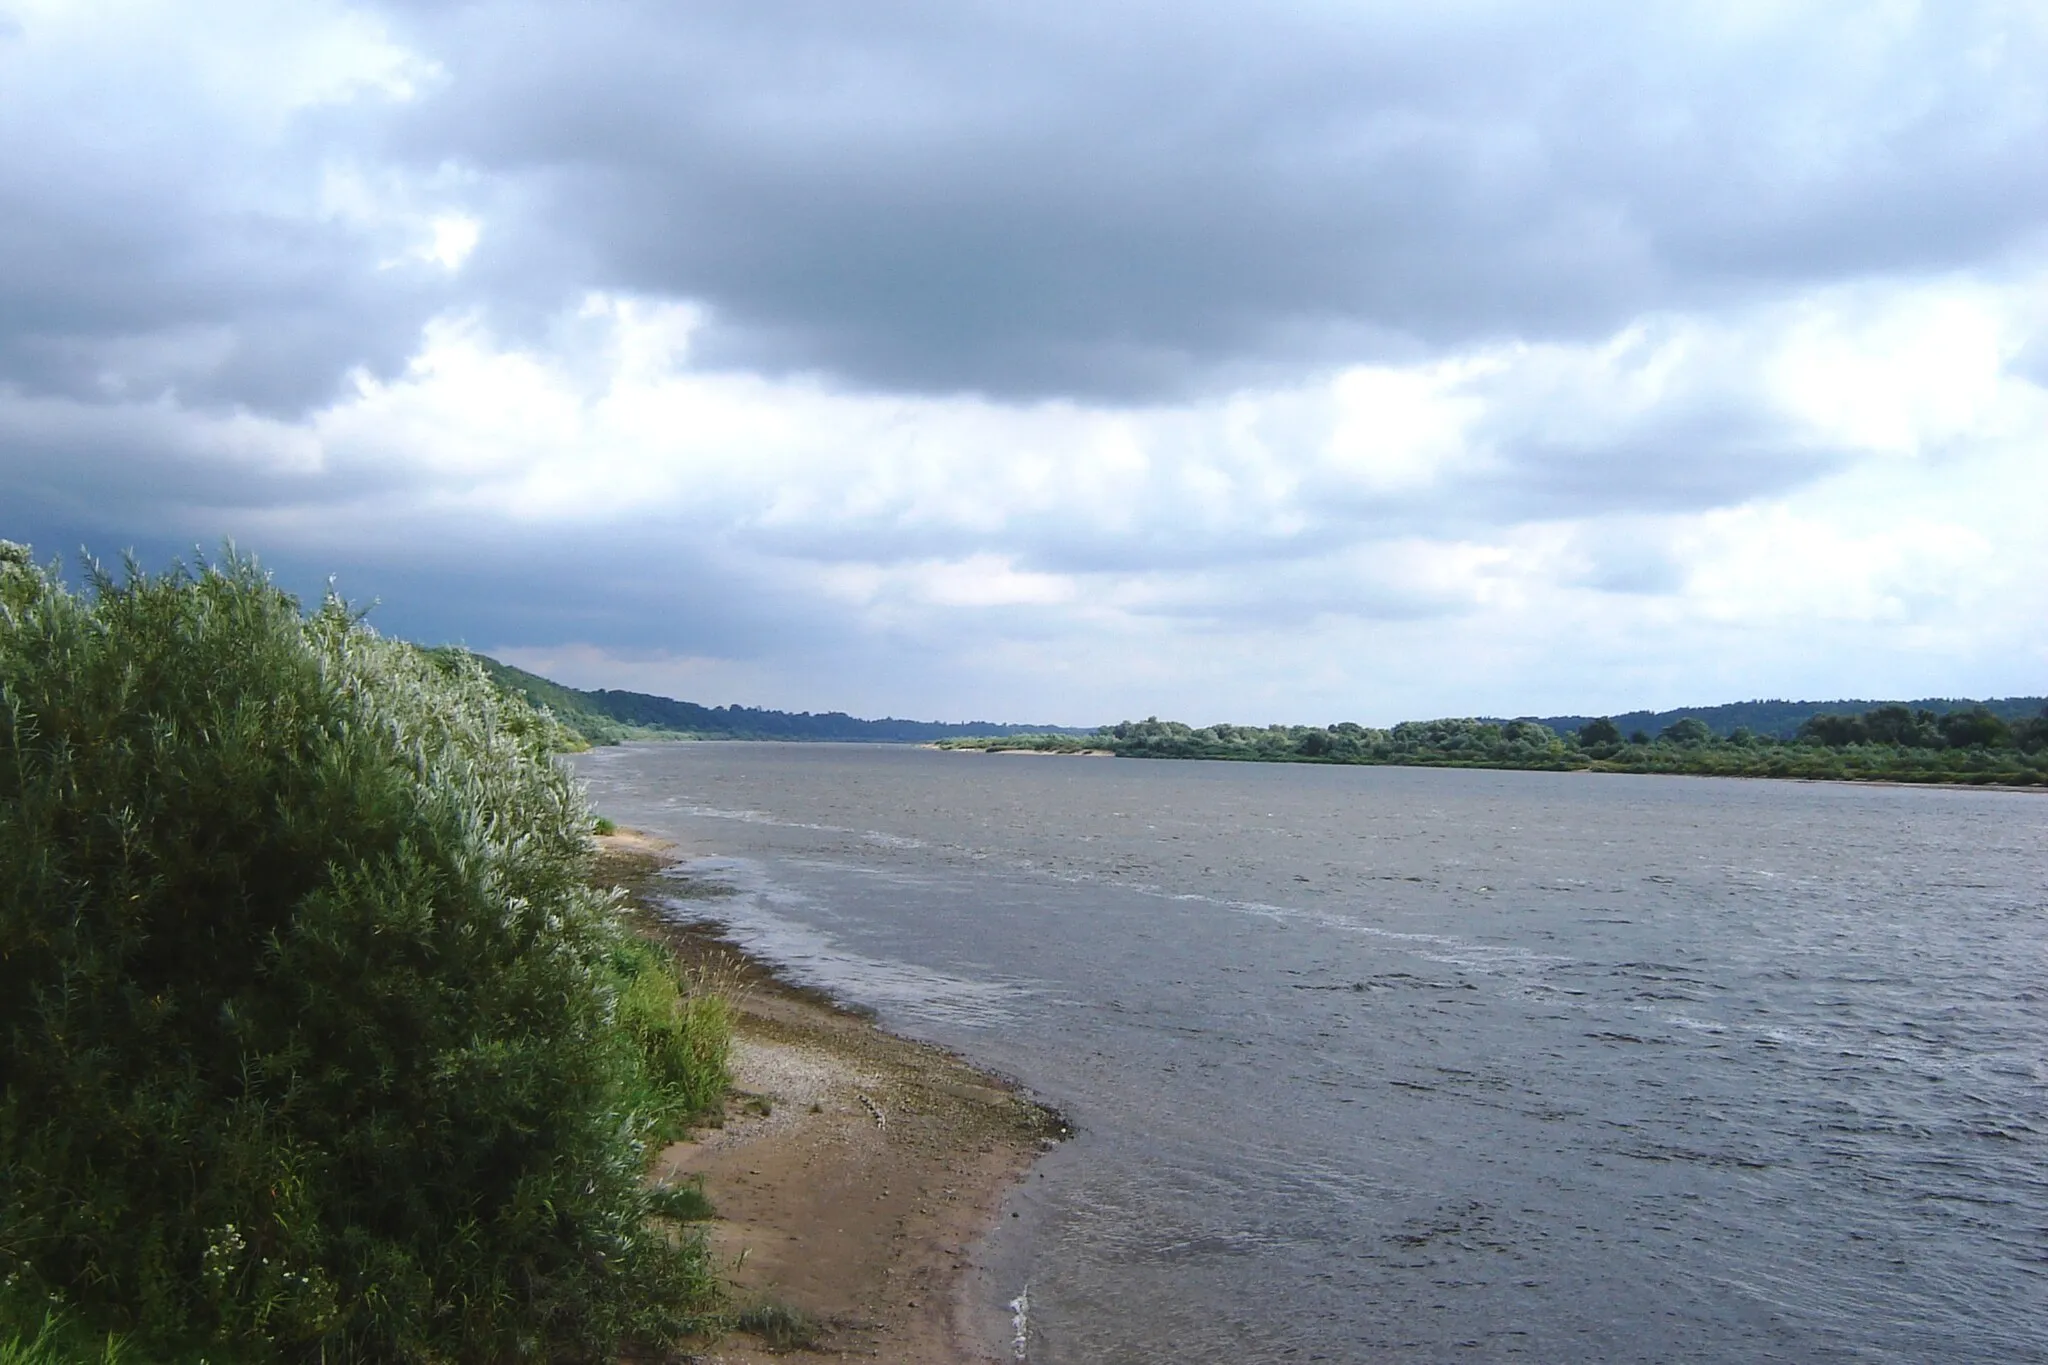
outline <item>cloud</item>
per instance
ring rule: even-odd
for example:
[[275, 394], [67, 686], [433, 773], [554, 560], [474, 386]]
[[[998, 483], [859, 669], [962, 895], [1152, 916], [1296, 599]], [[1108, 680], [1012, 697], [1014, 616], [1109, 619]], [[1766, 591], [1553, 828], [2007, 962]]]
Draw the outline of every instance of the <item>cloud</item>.
[[[10, 151], [0, 162], [0, 379], [33, 392], [117, 403], [175, 395], [183, 401], [290, 413], [327, 399], [350, 367], [402, 365], [425, 318], [446, 304], [445, 265], [417, 258], [416, 242], [430, 238], [433, 209], [426, 205], [337, 198], [333, 188], [361, 140], [358, 124], [420, 97], [436, 78], [433, 64], [395, 45], [376, 18], [338, 5], [222, 3], [193, 7], [137, 1], [93, 8], [37, 3], [15, 7], [13, 36], [0, 41], [0, 134]], [[399, 198], [433, 195], [429, 177], [410, 190], [383, 175]]]
[[[1833, 614], [1822, 593], [1786, 598], [1787, 562], [1730, 578], [1776, 536], [1827, 548], [1795, 559], [1817, 585], [1849, 583], [1848, 532], [1823, 518], [1812, 535], [1781, 518], [1735, 536], [1744, 516], [1888, 468], [1910, 483], [1947, 477], [1960, 450], [2024, 461], [2045, 406], [2040, 390], [2002, 369], [2028, 319], [2005, 295], [1938, 285], [1819, 292], [1721, 319], [1654, 319], [1588, 344], [1509, 345], [1407, 366], [1356, 366], [1195, 404], [1138, 408], [869, 394], [697, 366], [690, 350], [703, 322], [694, 307], [591, 295], [556, 322], [557, 349], [524, 349], [473, 320], [435, 323], [403, 374], [358, 379], [351, 394], [300, 421], [145, 404], [0, 397], [0, 473], [52, 510], [118, 530], [148, 523], [221, 528], [325, 564], [393, 601], [407, 624], [480, 642], [649, 650], [687, 639], [691, 654], [800, 662], [828, 648], [943, 655], [960, 633], [990, 629], [1057, 648], [1147, 619], [1211, 637], [1331, 622], [1457, 621], [1516, 611], [1556, 590], [1686, 599], [1712, 619], [1731, 619], [1742, 593], [1777, 596], [1754, 620]], [[1885, 337], [1916, 347], [1928, 320], [1946, 318], [1939, 363], [1898, 363]], [[1989, 544], [1966, 508], [1905, 539]], [[1786, 366], [1837, 375], [1837, 387], [1783, 384]], [[1965, 582], [1946, 570], [1912, 600], [1930, 603]]]
[[1844, 280], [1953, 271], [2039, 245], [2048, 187], [2031, 168], [2048, 126], [2048, 26], [2031, 6], [1585, 6], [1547, 13], [1488, 3], [1404, 9], [1118, 3], [1080, 12], [992, 5], [757, 3], [345, 7], [215, 0], [200, 9], [131, 0], [110, 10], [27, 4], [0, 49], [0, 116], [15, 152], [0, 171], [0, 365], [17, 384], [75, 395], [180, 397], [288, 412], [324, 400], [359, 365], [388, 375], [411, 354], [421, 326], [447, 309], [490, 309], [498, 327], [541, 326], [589, 289], [699, 304], [703, 362], [893, 391], [1144, 403], [1283, 381], [1302, 367], [1415, 358], [1508, 339], [1585, 341], [1647, 313], [1701, 310]]
[[160, 557], [232, 534], [308, 594], [331, 572], [393, 632], [499, 649], [582, 681], [817, 709], [1090, 721], [1128, 712], [1240, 719], [1608, 709], [1766, 693], [2038, 689], [2048, 560], [2027, 511], [2043, 501], [2048, 185], [2034, 170], [2048, 117], [2048, 29], [2026, 5], [1413, 7], [909, 4], [272, 5], [17, 5], [0, 58], [0, 535]]
[[460, 78], [402, 122], [397, 145], [424, 166], [452, 158], [519, 186], [533, 217], [503, 248], [574, 263], [582, 284], [702, 301], [710, 311], [706, 360], [896, 390], [1145, 400], [1258, 381], [1303, 363], [1416, 354], [1505, 337], [1581, 339], [1610, 332], [1641, 312], [1688, 309], [1872, 275], [1947, 271], [2037, 241], [2048, 187], [2031, 169], [2047, 128], [2048, 28], [2028, 6], [1581, 6], [1548, 12], [1487, 3], [1415, 8], [1117, 4], [1078, 12], [1046, 7], [717, 3], [675, 7], [622, 1], [573, 8], [527, 5], [437, 9], [407, 30], [425, 50], [460, 55]]

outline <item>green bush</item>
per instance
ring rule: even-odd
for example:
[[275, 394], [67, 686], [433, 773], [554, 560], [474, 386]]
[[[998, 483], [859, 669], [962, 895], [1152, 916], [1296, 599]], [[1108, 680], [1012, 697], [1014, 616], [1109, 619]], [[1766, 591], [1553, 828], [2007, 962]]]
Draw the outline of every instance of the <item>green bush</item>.
[[308, 617], [246, 559], [117, 581], [95, 571], [81, 594], [0, 541], [0, 1275], [6, 1304], [57, 1305], [89, 1331], [125, 1333], [141, 1358], [457, 1361], [605, 1358], [624, 1340], [670, 1339], [694, 1326], [712, 1291], [701, 1243], [650, 1222], [657, 1195], [642, 1184], [648, 1148], [723, 1087], [724, 1019], [713, 1002], [686, 1000], [619, 925], [611, 898], [588, 888], [592, 812], [548, 754], [553, 722], [496, 690], [473, 663], [378, 638], [335, 599]]

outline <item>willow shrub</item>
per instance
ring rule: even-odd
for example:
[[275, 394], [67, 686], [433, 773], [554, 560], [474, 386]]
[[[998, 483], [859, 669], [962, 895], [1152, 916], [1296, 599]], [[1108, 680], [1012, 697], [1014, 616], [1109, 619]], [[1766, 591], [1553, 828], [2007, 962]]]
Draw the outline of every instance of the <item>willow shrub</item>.
[[8, 1303], [58, 1307], [90, 1330], [125, 1333], [141, 1358], [463, 1361], [606, 1358], [622, 1341], [670, 1339], [689, 1329], [711, 1293], [702, 1244], [650, 1219], [657, 1195], [643, 1184], [648, 1149], [723, 1087], [725, 1029], [715, 1004], [679, 999], [672, 971], [619, 926], [612, 899], [588, 887], [591, 816], [577, 787], [549, 760], [550, 721], [493, 688], [475, 665], [379, 638], [334, 600], [308, 617], [247, 560], [93, 581], [81, 594], [0, 541], [0, 1271]]

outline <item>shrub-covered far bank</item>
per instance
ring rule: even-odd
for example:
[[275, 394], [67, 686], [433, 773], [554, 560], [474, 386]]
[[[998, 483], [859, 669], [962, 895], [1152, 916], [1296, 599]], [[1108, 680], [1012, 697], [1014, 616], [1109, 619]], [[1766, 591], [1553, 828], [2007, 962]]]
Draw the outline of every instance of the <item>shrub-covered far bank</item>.
[[0, 543], [0, 1313], [31, 1338], [52, 1306], [89, 1333], [125, 1333], [137, 1359], [457, 1361], [608, 1358], [623, 1341], [672, 1339], [693, 1326], [711, 1291], [702, 1245], [655, 1219], [662, 1202], [642, 1181], [649, 1148], [722, 1090], [724, 1034], [716, 1009], [678, 997], [673, 973], [618, 925], [613, 899], [588, 887], [591, 816], [578, 789], [548, 758], [559, 731], [468, 663], [379, 638], [334, 600], [308, 617], [245, 559], [68, 589], [18, 547]]
[[1680, 718], [1655, 736], [1638, 731], [1625, 736], [1611, 720], [1595, 719], [1576, 732], [1559, 733], [1537, 722], [1462, 718], [1403, 723], [1384, 730], [1345, 722], [1329, 727], [1216, 725], [1200, 729], [1155, 718], [1105, 727], [1088, 736], [1035, 735], [945, 741], [944, 748], [1054, 752], [1106, 751], [1124, 757], [1597, 771], [1953, 783], [2048, 784], [2048, 713], [2012, 724], [1981, 708], [1942, 714], [1882, 706], [1860, 716], [1813, 716], [1792, 741], [1760, 737], [1741, 729], [1723, 738], [1695, 718]]

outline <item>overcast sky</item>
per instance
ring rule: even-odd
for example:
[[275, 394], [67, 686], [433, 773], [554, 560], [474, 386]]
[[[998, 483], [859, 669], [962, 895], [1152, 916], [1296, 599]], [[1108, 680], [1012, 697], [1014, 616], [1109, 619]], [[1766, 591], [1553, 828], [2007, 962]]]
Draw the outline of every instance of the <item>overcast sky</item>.
[[1149, 714], [1246, 723], [1621, 710], [1757, 698], [2048, 692], [2048, 4], [2018, 3], [1306, 3], [691, 0], [374, 4], [0, 0], [0, 533], [51, 555], [167, 557], [229, 536], [308, 594], [331, 572], [387, 633], [467, 644], [575, 684], [855, 714], [1094, 723]]

